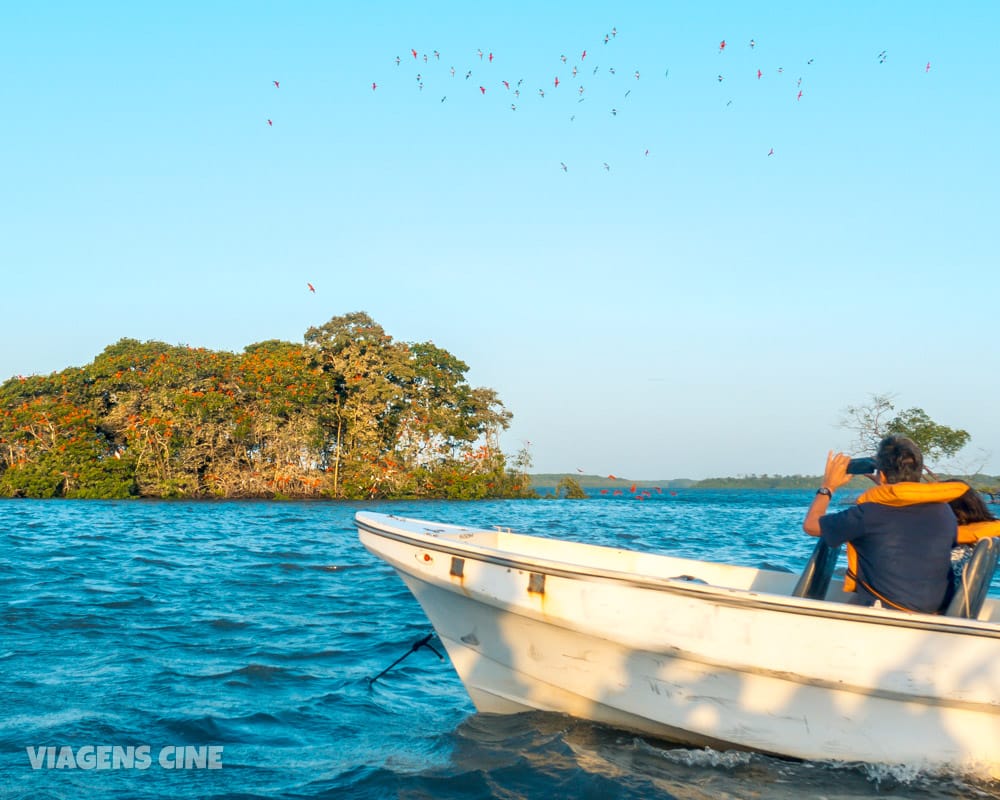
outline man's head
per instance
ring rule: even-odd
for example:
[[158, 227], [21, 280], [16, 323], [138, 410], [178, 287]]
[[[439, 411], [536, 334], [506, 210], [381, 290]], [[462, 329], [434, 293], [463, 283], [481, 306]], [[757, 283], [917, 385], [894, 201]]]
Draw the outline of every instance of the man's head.
[[906, 481], [919, 482], [922, 476], [923, 468], [923, 460], [921, 451], [917, 444], [909, 438], [900, 434], [893, 434], [884, 438], [880, 443], [876, 456], [877, 470], [883, 474], [887, 483], [892, 484]]

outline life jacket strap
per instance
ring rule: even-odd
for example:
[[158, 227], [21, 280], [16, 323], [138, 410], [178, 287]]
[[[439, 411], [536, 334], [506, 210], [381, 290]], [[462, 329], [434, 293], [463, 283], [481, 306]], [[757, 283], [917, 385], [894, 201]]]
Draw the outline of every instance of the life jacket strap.
[[910, 608], [889, 599], [878, 591], [851, 569], [847, 569], [846, 576], [855, 581], [868, 591], [872, 595], [884, 604], [894, 609], [910, 613], [923, 613], [915, 609]]

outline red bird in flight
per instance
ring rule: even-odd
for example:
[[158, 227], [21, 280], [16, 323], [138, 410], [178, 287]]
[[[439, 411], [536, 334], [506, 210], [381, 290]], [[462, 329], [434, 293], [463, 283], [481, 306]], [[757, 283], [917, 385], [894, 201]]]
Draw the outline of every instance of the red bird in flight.
[[586, 50], [583, 50], [581, 56], [581, 61], [585, 59], [587, 52]]
[[310, 292], [315, 293], [315, 289], [313, 285], [312, 284], [307, 282], [307, 286]]
[[377, 87], [377, 85], [374, 81], [372, 84], [372, 90], [375, 91]]
[[727, 41], [723, 40], [720, 42], [719, 49], [719, 53], [723, 52], [726, 46], [726, 42]]
[[554, 79], [554, 87], [558, 87], [559, 83], [559, 80], [557, 76]]
[[276, 88], [280, 88], [280, 86], [279, 81], [275, 80], [273, 82]]
[[486, 91], [485, 87], [483, 86], [481, 86], [479, 87], [482, 94], [485, 95]]
[[414, 59], [416, 59], [418, 55], [417, 51], [415, 49], [411, 49], [411, 53]]
[[268, 126], [273, 126], [272, 120], [271, 119], [267, 119], [267, 122]]

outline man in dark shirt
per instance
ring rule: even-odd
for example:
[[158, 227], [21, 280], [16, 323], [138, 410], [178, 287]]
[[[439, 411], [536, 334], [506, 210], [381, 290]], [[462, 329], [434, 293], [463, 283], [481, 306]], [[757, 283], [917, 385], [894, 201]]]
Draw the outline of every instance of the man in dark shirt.
[[852, 476], [847, 474], [848, 455], [829, 452], [823, 482], [807, 513], [803, 528], [809, 535], [820, 536], [830, 546], [848, 545], [848, 568], [845, 590], [857, 592], [851, 602], [864, 605], [879, 604], [900, 610], [936, 613], [948, 599], [950, 588], [950, 553], [956, 538], [957, 523], [947, 501], [959, 496], [962, 483], [921, 483], [923, 461], [919, 446], [903, 435], [891, 435], [881, 441], [876, 458], [876, 486], [863, 494], [855, 505], [841, 512], [826, 514], [833, 492], [847, 484]]

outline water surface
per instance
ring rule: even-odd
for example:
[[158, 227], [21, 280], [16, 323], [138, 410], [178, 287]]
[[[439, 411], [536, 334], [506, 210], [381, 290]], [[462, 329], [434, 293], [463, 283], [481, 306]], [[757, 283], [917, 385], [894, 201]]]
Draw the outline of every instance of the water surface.
[[[0, 501], [0, 798], [426, 798], [445, 800], [489, 798], [779, 798], [1000, 798], [1000, 787], [955, 776], [931, 776], [908, 770], [792, 762], [755, 755], [688, 749], [555, 714], [477, 715], [452, 668], [426, 649], [418, 650], [371, 687], [368, 680], [410, 649], [411, 644], [431, 630], [419, 607], [393, 571], [359, 546], [352, 516], [361, 508], [461, 524], [508, 526], [524, 532], [757, 566], [764, 562], [798, 571], [813, 547], [799, 526], [812, 493], [799, 491], [682, 491], [638, 501], [627, 497], [537, 501], [388, 503]], [[148, 747], [151, 763], [146, 769], [33, 768], [27, 748], [69, 747], [74, 755], [85, 746]], [[158, 763], [164, 747], [190, 752], [221, 746], [221, 768], [170, 769]]]

